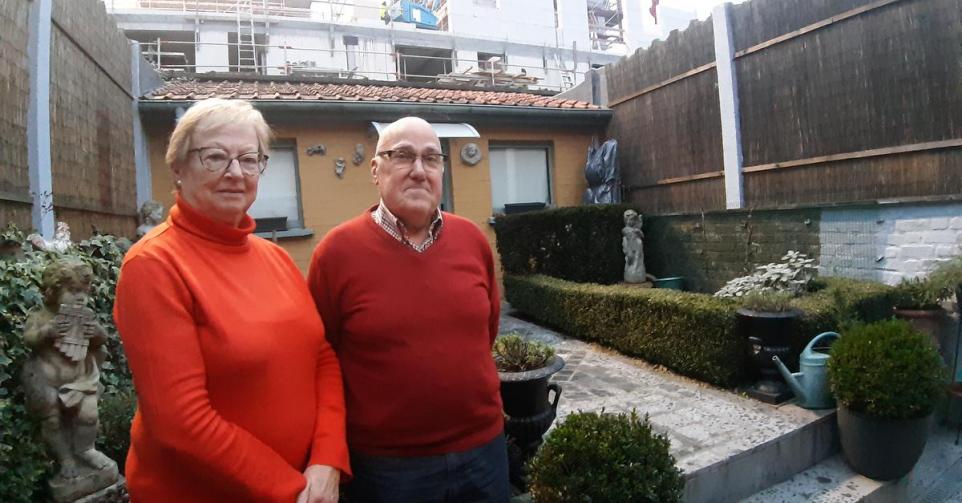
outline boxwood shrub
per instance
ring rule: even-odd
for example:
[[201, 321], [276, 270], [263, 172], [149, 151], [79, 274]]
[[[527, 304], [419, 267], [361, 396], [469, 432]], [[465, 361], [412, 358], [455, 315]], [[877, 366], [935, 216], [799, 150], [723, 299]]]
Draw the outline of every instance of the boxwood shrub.
[[504, 271], [509, 274], [543, 274], [572, 281], [608, 284], [623, 281], [624, 257], [621, 246], [624, 211], [632, 207], [628, 205], [591, 205], [586, 206], [562, 208], [497, 217], [495, 228], [498, 249]]
[[[506, 300], [542, 324], [553, 327], [572, 337], [605, 345], [629, 356], [638, 357], [702, 381], [723, 387], [734, 387], [747, 381], [747, 344], [735, 331], [735, 312], [741, 305], [736, 301], [698, 293], [573, 282], [542, 275], [521, 276], [506, 274], [504, 278]], [[887, 286], [877, 283], [830, 278], [825, 280], [820, 290], [793, 300], [791, 304], [805, 312], [798, 326], [799, 337], [795, 345], [798, 350], [817, 334], [856, 321], [873, 321], [891, 316]]]
[[581, 412], [571, 414], [551, 432], [530, 465], [531, 480], [530, 489], [534, 501], [538, 503], [597, 502], [631, 502], [670, 503], [680, 501], [685, 480], [681, 470], [676, 467], [674, 458], [669, 452], [669, 440], [664, 436], [653, 432], [647, 417], [640, 418], [634, 410], [626, 414], [587, 413]]

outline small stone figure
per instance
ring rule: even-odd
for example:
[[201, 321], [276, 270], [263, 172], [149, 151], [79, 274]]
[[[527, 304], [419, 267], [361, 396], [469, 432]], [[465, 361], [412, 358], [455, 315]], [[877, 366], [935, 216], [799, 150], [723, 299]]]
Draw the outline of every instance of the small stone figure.
[[643, 243], [644, 234], [642, 230], [642, 216], [635, 211], [630, 209], [624, 212], [624, 218], [625, 226], [622, 230], [623, 238], [622, 242], [625, 259], [624, 281], [627, 283], [644, 283], [647, 277], [645, 269]]
[[152, 200], [148, 200], [143, 203], [139, 211], [140, 223], [136, 231], [136, 236], [138, 240], [163, 221], [164, 208], [159, 202]]
[[469, 166], [477, 165], [480, 161], [482, 157], [481, 151], [477, 144], [472, 142], [473, 143], [468, 143], [463, 146], [460, 152], [460, 156], [463, 163]]
[[95, 449], [98, 425], [98, 401], [103, 388], [100, 382], [100, 369], [106, 358], [107, 332], [95, 319], [94, 312], [86, 306], [93, 275], [91, 267], [78, 259], [62, 258], [47, 266], [42, 279], [44, 306], [32, 311], [26, 322], [23, 335], [25, 343], [33, 352], [25, 363], [21, 376], [28, 410], [42, 421], [41, 428], [42, 437], [59, 465], [59, 471], [49, 482], [54, 500], [60, 502], [74, 501], [110, 487], [118, 482], [118, 468], [114, 461]]
[[72, 245], [71, 236], [69, 226], [66, 222], [61, 222], [56, 223], [56, 230], [54, 235], [54, 239], [49, 241], [45, 239], [39, 234], [34, 233], [27, 236], [27, 240], [38, 250], [62, 253], [66, 252]]
[[338, 157], [335, 161], [335, 173], [338, 178], [343, 178], [346, 165], [345, 159], [342, 157]]
[[326, 146], [322, 144], [316, 144], [318, 145], [311, 146], [306, 149], [306, 153], [308, 156], [319, 155], [321, 156], [326, 155]]
[[363, 143], [356, 144], [352, 159], [354, 166], [360, 166], [364, 159], [364, 154], [365, 148]]

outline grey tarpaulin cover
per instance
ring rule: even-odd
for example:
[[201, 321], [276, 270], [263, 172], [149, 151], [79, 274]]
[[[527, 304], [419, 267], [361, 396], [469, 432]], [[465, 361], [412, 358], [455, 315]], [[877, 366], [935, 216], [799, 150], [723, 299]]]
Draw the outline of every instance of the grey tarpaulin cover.
[[621, 203], [621, 184], [617, 158], [617, 140], [610, 139], [599, 146], [593, 145], [589, 146], [585, 171], [585, 175], [588, 187], [582, 199], [585, 204]]

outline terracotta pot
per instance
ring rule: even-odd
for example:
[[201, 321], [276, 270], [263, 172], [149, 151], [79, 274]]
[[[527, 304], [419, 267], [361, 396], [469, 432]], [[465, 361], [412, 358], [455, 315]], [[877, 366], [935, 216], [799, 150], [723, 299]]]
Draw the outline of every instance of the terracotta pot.
[[921, 310], [911, 309], [896, 309], [892, 310], [896, 318], [907, 321], [914, 329], [929, 336], [930, 340], [939, 352], [945, 358], [945, 353], [943, 350], [943, 338], [949, 319], [944, 309]]
[[856, 472], [876, 480], [891, 480], [903, 477], [911, 471], [922, 454], [926, 443], [931, 415], [914, 419], [897, 419], [879, 418], [866, 414], [852, 411], [839, 403], [837, 418], [843, 454], [848, 463]]

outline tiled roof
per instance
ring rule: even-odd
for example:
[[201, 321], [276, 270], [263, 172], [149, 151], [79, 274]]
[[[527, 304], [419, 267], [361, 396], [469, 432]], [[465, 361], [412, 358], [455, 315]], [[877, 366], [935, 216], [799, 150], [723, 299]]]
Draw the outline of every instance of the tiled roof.
[[413, 87], [406, 85], [306, 82], [258, 80], [223, 80], [177, 79], [143, 97], [148, 101], [172, 100], [176, 101], [199, 100], [210, 98], [234, 98], [254, 100], [377, 102], [394, 103], [487, 105], [542, 108], [596, 110], [602, 107], [581, 101], [564, 99], [526, 92]]

